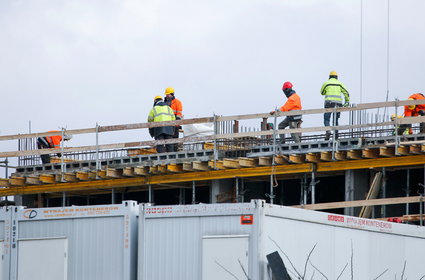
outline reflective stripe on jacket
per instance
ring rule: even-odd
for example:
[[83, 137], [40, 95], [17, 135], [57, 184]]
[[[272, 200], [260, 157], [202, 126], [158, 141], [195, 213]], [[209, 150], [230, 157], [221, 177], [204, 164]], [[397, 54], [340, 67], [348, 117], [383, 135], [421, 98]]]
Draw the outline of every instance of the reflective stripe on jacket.
[[345, 99], [345, 103], [349, 103], [349, 94], [342, 82], [341, 82], [335, 78], [330, 78], [328, 81], [323, 84], [321, 90], [321, 94], [325, 96], [325, 101], [335, 103], [342, 104], [343, 99], [342, 96], [343, 94]]
[[[279, 110], [279, 111], [286, 112], [284, 111], [302, 110], [301, 100], [298, 94], [294, 91], [293, 92], [288, 98], [286, 102]], [[293, 116], [288, 116], [288, 119], [293, 120], [301, 120], [303, 116], [299, 115], [295, 115]]]
[[[148, 118], [148, 122], [155, 122], [172, 121], [176, 119], [173, 110], [167, 105], [163, 102], [157, 102], [152, 109], [149, 114]], [[161, 127], [155, 127], [150, 129], [152, 137], [156, 137], [161, 134], [174, 135], [174, 126], [165, 126]]]
[[[62, 136], [60, 135], [55, 135], [53, 136], [46, 136], [45, 138], [49, 144], [50, 148], [60, 148], [62, 139]], [[60, 132], [55, 130], [53, 131], [47, 131], [50, 132]]]
[[[404, 114], [406, 117], [413, 116], [419, 116], [419, 111], [421, 110], [425, 110], [425, 104], [417, 104], [413, 110], [409, 109], [408, 106], [404, 106]], [[418, 100], [425, 99], [425, 98], [422, 94], [418, 93], [416, 93], [409, 96], [409, 99]]]
[[176, 117], [179, 117], [181, 119], [183, 115], [183, 109], [182, 102], [178, 99], [174, 98], [171, 102], [171, 104], [170, 106], [174, 113]]

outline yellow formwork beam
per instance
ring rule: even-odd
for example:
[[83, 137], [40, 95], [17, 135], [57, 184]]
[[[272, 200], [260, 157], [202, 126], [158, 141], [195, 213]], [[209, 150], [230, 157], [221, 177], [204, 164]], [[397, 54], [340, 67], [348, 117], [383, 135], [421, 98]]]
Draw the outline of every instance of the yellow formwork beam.
[[403, 156], [394, 158], [384, 158], [340, 161], [328, 162], [293, 164], [247, 168], [226, 169], [218, 170], [170, 174], [148, 175], [143, 177], [110, 179], [100, 180], [59, 183], [10, 187], [0, 189], [0, 196], [5, 196], [25, 194], [49, 193], [56, 192], [79, 191], [99, 189], [143, 186], [149, 184], [164, 184], [221, 179], [240, 177], [252, 177], [267, 176], [273, 173], [277, 175], [309, 173], [313, 171], [313, 165], [316, 165], [316, 172], [330, 172], [357, 169], [410, 166], [425, 164], [425, 155], [415, 155], [413, 156]]

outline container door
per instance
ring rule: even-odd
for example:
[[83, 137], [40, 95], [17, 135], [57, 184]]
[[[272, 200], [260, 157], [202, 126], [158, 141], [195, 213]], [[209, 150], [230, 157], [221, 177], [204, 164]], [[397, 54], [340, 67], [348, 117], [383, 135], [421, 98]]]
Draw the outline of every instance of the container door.
[[0, 241], [0, 258], [1, 256], [0, 263], [0, 280], [3, 280], [4, 263], [5, 256], [4, 255], [4, 241], [2, 241], [4, 240]]
[[202, 268], [202, 280], [215, 280], [219, 279], [222, 280], [249, 279], [246, 275], [248, 272], [248, 258], [249, 236], [245, 235], [233, 236], [206, 236], [203, 238]]
[[68, 254], [67, 249], [67, 238], [57, 238], [55, 239], [46, 239], [24, 240], [18, 241], [18, 280], [67, 280], [67, 258]]

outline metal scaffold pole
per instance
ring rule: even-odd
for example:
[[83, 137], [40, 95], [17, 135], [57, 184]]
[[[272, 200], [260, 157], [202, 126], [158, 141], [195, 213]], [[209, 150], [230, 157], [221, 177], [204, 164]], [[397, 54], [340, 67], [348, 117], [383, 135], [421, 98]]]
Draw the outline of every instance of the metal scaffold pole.
[[99, 163], [99, 126], [97, 122], [96, 124], [96, 134], [95, 132], [96, 140], [96, 179], [100, 179], [99, 178], [98, 172], [100, 168]]
[[192, 204], [196, 204], [196, 185], [195, 181], [192, 181]]

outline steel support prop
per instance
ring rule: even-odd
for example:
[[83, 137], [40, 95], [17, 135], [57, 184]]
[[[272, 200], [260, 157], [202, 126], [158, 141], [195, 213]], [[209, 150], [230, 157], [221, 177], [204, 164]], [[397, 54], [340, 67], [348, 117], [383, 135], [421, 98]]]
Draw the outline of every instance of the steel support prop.
[[196, 204], [196, 185], [195, 181], [192, 181], [192, 204]]

